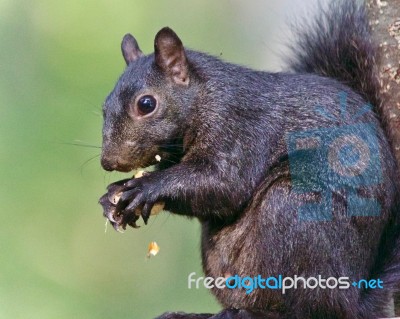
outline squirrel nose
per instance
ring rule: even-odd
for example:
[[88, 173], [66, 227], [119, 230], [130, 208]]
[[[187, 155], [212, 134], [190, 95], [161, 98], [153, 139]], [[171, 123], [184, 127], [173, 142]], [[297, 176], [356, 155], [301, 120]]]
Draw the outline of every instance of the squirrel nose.
[[118, 164], [116, 160], [111, 159], [104, 156], [102, 156], [101, 159], [101, 166], [102, 166], [104, 170], [108, 171], [112, 171], [116, 169]]
[[132, 164], [131, 164], [125, 160], [117, 156], [113, 155], [109, 156], [102, 154], [101, 159], [101, 164], [104, 170], [108, 171], [112, 171], [116, 170], [122, 172], [128, 172], [132, 170], [134, 168]]

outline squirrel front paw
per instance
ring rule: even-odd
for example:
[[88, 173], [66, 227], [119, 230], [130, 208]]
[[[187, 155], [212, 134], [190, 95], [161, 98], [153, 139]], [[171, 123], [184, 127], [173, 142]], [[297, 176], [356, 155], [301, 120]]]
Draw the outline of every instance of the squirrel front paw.
[[103, 209], [103, 216], [107, 218], [115, 230], [119, 231], [121, 226], [124, 230], [128, 224], [135, 228], [140, 227], [136, 225], [136, 222], [139, 218], [139, 216], [135, 216], [128, 222], [126, 218], [124, 220], [123, 216], [117, 206], [118, 202], [123, 190], [124, 184], [130, 179], [126, 179], [110, 184], [107, 188], [107, 192], [99, 199], [99, 203]]
[[127, 179], [110, 184], [107, 188], [107, 193], [100, 198], [99, 202], [103, 208], [103, 214], [110, 222], [117, 231], [121, 227], [126, 230], [126, 226], [129, 225], [134, 228], [138, 228], [136, 222], [141, 215], [146, 225], [150, 215], [156, 214], [163, 209], [164, 205], [163, 203], [159, 202], [159, 195], [155, 186], [148, 180], [147, 176], [138, 178]]

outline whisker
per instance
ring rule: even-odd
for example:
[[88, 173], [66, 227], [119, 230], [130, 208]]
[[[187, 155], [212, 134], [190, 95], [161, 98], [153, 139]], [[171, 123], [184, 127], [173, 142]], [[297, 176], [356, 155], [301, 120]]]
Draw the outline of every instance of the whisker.
[[165, 225], [169, 219], [171, 215], [171, 212], [167, 211], [165, 211], [167, 216], [166, 217], [164, 220], [165, 221], [161, 224], [161, 228], [164, 228]]
[[165, 148], [162, 147], [158, 148], [162, 151], [169, 152], [173, 153], [172, 152], [177, 154], [178, 153], [183, 153], [182, 150], [183, 149], [173, 148]]
[[170, 160], [172, 159], [163, 158], [162, 161], [165, 161], [175, 164], [179, 163], [176, 161]]
[[179, 158], [177, 157], [182, 157], [182, 152], [173, 152], [169, 151], [168, 154], [170, 155]]
[[101, 154], [98, 154], [94, 156], [85, 161], [80, 167], [80, 172], [83, 177], [83, 170], [85, 166], [93, 160], [99, 157], [100, 157]]
[[75, 146], [81, 147], [92, 148], [101, 149], [101, 146], [94, 145], [82, 143], [74, 142], [70, 143], [72, 142], [59, 142], [59, 144]]
[[159, 144], [159, 146], [164, 147], [183, 147], [183, 144]]
[[83, 94], [79, 94], [78, 92], [79, 98], [79, 99], [92, 108], [98, 110], [102, 111], [102, 104], [94, 103], [93, 102], [93, 101]]
[[[111, 172], [107, 172], [105, 171], [104, 173], [103, 182], [106, 188], [110, 183], [111, 175], [112, 175]], [[106, 180], [107, 178], [107, 182]]]

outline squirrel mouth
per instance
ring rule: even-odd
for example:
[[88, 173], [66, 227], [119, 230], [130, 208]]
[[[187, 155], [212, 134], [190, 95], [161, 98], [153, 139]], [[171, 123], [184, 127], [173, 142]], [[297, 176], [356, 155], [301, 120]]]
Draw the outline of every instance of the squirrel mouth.
[[145, 169], [145, 168], [152, 167], [156, 164], [158, 164], [162, 160], [160, 155], [156, 154], [153, 161], [149, 162], [148, 160], [147, 165], [142, 166], [140, 165], [136, 165], [133, 163], [114, 158], [107, 158], [106, 156], [102, 156], [101, 160], [101, 164], [104, 170], [109, 171], [116, 171], [125, 173], [134, 172]]
[[123, 166], [122, 165], [118, 166], [115, 170], [116, 171], [126, 173], [133, 171], [133, 167], [131, 166]]
[[101, 160], [101, 164], [104, 170], [109, 171], [129, 172], [133, 170], [134, 166], [130, 163], [121, 161], [121, 160], [113, 158], [109, 158], [105, 156], [102, 156]]

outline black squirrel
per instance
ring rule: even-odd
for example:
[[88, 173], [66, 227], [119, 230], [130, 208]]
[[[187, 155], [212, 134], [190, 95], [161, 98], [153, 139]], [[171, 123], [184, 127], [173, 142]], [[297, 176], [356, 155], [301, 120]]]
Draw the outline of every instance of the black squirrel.
[[[100, 199], [105, 215], [115, 227], [136, 226], [138, 208], [146, 224], [152, 207], [157, 202], [165, 202], [165, 208], [171, 212], [197, 218], [202, 226], [202, 258], [205, 275], [211, 277], [248, 276], [319, 277], [348, 277], [351, 281], [380, 279], [384, 287], [377, 289], [351, 286], [346, 289], [305, 289], [301, 286], [290, 290], [256, 289], [248, 295], [243, 289], [212, 289], [213, 293], [225, 309], [218, 314], [200, 314], [166, 313], [158, 318], [319, 318], [377, 318], [389, 315], [388, 309], [398, 284], [400, 272], [398, 232], [398, 173], [396, 163], [380, 119], [381, 101], [377, 76], [377, 50], [371, 38], [365, 7], [349, 1], [334, 1], [309, 27], [299, 31], [290, 65], [292, 72], [280, 73], [263, 72], [228, 63], [207, 54], [186, 49], [174, 31], [167, 27], [160, 30], [155, 37], [154, 54], [143, 55], [134, 37], [128, 34], [122, 40], [122, 52], [128, 66], [104, 104], [103, 144], [101, 162], [105, 170], [129, 171], [136, 168], [157, 164], [158, 170], [136, 179], [128, 179], [111, 184], [106, 194]], [[122, 194], [116, 205], [109, 199], [117, 194]], [[161, 155], [161, 162], [157, 163], [155, 155]]]

